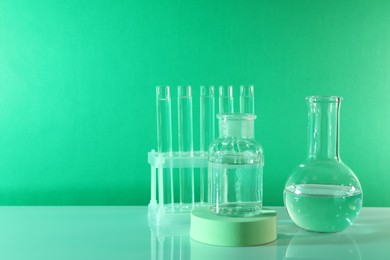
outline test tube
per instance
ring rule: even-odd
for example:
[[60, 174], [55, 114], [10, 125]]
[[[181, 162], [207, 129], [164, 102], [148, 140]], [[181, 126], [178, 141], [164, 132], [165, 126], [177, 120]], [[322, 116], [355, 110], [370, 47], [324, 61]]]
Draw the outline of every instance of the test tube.
[[[203, 155], [207, 154], [208, 148], [210, 144], [215, 138], [215, 117], [216, 119], [215, 110], [215, 105], [214, 86], [206, 87], [201, 85], [200, 94], [200, 151]], [[208, 192], [207, 186], [208, 180], [208, 168], [200, 168], [200, 202], [203, 203], [207, 202]]]
[[[170, 156], [172, 153], [172, 122], [171, 103], [170, 88], [169, 86], [163, 87], [158, 86], [156, 87], [157, 129], [157, 135], [158, 153], [168, 153]], [[159, 186], [159, 201], [160, 205], [168, 204], [173, 208], [174, 189], [173, 184], [173, 174], [171, 168], [164, 168], [163, 169], [161, 165], [158, 170]]]
[[215, 103], [214, 90], [214, 86], [211, 86], [208, 88], [204, 86], [201, 86], [200, 93], [200, 152], [207, 152], [209, 145], [215, 138]]
[[254, 108], [254, 86], [252, 85], [247, 86], [241, 85], [240, 88], [240, 113], [248, 113], [253, 114], [255, 113]]
[[171, 105], [170, 86], [163, 87], [157, 86], [156, 89], [156, 98], [157, 104], [156, 102], [157, 112], [157, 134], [158, 152], [167, 152], [172, 153], [172, 128]]
[[[192, 99], [191, 86], [183, 87], [178, 85], [178, 128], [179, 144], [178, 146], [179, 150], [179, 154], [184, 155], [193, 155], [193, 122], [192, 103]], [[180, 184], [180, 203], [194, 203], [194, 173], [193, 168], [179, 168]]]
[[233, 113], [234, 111], [233, 92], [233, 87], [231, 86], [220, 86], [219, 89], [219, 113]]

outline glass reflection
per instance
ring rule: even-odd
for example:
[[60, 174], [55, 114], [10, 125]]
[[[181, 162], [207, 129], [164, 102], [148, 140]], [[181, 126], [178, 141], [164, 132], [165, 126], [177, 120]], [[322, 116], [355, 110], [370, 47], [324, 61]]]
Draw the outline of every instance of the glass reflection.
[[[358, 237], [352, 233], [317, 233], [305, 231], [297, 227], [291, 220], [287, 219], [285, 212], [278, 212], [279, 217], [278, 224], [278, 239], [271, 243], [259, 246], [245, 247], [223, 247], [204, 244], [190, 239], [189, 234], [189, 225], [175, 226], [157, 226], [149, 225], [151, 234], [151, 260], [182, 260], [186, 259], [197, 260], [228, 260], [239, 259], [246, 260], [257, 259], [267, 260], [282, 259], [287, 260], [310, 259], [314, 260], [327, 259], [346, 259], [357, 260], [362, 259], [360, 250], [353, 237], [358, 239]], [[361, 226], [360, 228], [358, 233], [360, 234]]]
[[348, 235], [340, 233], [326, 233], [321, 234], [304, 231], [298, 231], [291, 239], [287, 247], [284, 259], [287, 260], [310, 259], [314, 260], [327, 259], [361, 259], [361, 256], [359, 248], [355, 241]]
[[191, 239], [190, 243], [191, 249], [191, 260], [235, 260], [239, 259], [246, 260], [259, 260], [257, 259], [266, 260], [271, 260], [280, 259], [280, 256], [278, 259], [278, 248], [276, 242], [271, 242], [273, 243], [258, 246], [242, 247], [228, 247], [214, 246], [200, 243]]
[[189, 232], [189, 225], [173, 226], [158, 226], [150, 224], [151, 240], [151, 260], [172, 260], [176, 259], [179, 260], [190, 259]]

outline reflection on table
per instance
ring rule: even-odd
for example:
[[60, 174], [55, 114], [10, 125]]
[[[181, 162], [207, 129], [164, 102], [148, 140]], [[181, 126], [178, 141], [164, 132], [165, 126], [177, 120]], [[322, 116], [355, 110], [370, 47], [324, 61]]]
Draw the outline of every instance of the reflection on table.
[[[248, 247], [223, 247], [204, 244], [194, 241], [189, 238], [189, 227], [185, 226], [172, 228], [167, 227], [161, 229], [151, 228], [151, 260], [182, 259], [201, 260], [222, 259], [226, 260], [241, 259], [264, 259], [268, 260], [279, 259], [291, 260], [302, 259], [366, 259], [362, 256], [360, 245], [367, 245], [363, 242], [371, 241], [376, 239], [381, 241], [380, 237], [385, 238], [384, 231], [388, 234], [386, 239], [390, 242], [390, 220], [387, 216], [388, 222], [382, 220], [380, 223], [387, 226], [387, 232], [377, 225], [378, 221], [375, 223], [370, 221], [375, 217], [375, 212], [371, 213], [364, 209], [362, 215], [355, 224], [343, 232], [335, 233], [318, 233], [305, 231], [297, 227], [289, 218], [284, 208], [276, 208], [278, 215], [278, 239], [271, 243], [265, 245]], [[374, 254], [370, 253], [368, 254], [375, 257], [369, 259], [376, 259]], [[389, 213], [390, 209], [386, 209]], [[385, 216], [381, 214], [382, 218]]]

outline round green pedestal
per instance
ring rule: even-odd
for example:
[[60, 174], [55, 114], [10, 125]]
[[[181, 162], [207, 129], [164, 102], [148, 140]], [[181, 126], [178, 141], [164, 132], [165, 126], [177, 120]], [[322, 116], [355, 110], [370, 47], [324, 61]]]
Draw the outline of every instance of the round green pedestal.
[[261, 215], [252, 217], [243, 218], [219, 216], [210, 213], [207, 207], [193, 209], [191, 216], [190, 236], [192, 239], [203, 243], [222, 246], [250, 246], [268, 243], [277, 239], [277, 216], [275, 210], [263, 209]]

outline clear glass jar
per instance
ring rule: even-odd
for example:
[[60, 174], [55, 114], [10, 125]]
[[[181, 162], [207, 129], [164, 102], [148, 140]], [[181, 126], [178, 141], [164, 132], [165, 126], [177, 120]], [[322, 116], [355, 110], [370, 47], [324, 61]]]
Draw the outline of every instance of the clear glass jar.
[[306, 230], [320, 232], [336, 232], [344, 230], [354, 222], [360, 212], [362, 205], [362, 189], [358, 179], [350, 168], [341, 161], [339, 154], [339, 113], [341, 97], [331, 96], [313, 96], [305, 98], [308, 104], [308, 152], [306, 160], [293, 171], [286, 183], [284, 191], [284, 202], [290, 216], [295, 223], [300, 227]]
[[261, 214], [262, 206], [263, 149], [260, 144], [254, 140], [254, 121], [256, 117], [254, 114], [232, 113], [217, 114], [219, 121], [219, 137], [212, 142], [209, 147], [209, 193], [210, 211], [215, 214], [219, 215], [235, 217], [247, 217]]

